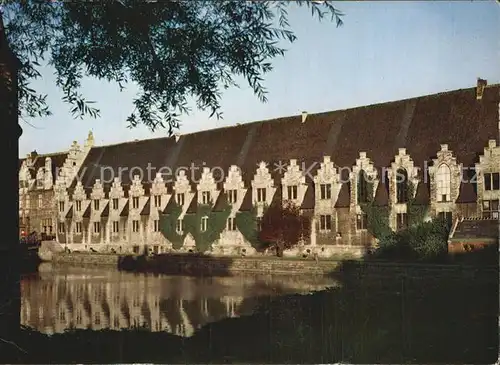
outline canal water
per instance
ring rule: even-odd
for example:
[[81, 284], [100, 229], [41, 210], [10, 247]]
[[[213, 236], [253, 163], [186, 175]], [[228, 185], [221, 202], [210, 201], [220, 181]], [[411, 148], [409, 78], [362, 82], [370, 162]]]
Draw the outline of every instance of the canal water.
[[21, 324], [47, 334], [59, 333], [71, 328], [96, 330], [107, 329], [116, 330], [141, 327], [151, 331], [166, 331], [178, 335], [188, 337], [203, 325], [229, 317], [235, 317], [252, 313], [262, 301], [277, 295], [297, 293], [303, 294], [337, 285], [333, 279], [319, 276], [287, 276], [249, 275], [226, 277], [193, 277], [123, 272], [110, 267], [89, 268], [79, 267], [55, 267], [48, 263], [40, 265], [38, 273], [24, 276], [21, 282]]

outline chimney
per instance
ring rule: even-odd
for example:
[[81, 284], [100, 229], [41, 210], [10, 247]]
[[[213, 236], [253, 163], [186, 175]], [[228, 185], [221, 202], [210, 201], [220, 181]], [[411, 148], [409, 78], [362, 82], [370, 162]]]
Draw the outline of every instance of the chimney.
[[38, 155], [37, 151], [35, 150], [31, 152], [30, 155], [31, 159], [34, 160]]
[[302, 111], [302, 123], [305, 123], [306, 119], [308, 115], [307, 111]]
[[477, 78], [476, 97], [477, 100], [481, 100], [483, 96], [485, 87], [487, 86], [487, 80], [481, 79], [482, 78]]

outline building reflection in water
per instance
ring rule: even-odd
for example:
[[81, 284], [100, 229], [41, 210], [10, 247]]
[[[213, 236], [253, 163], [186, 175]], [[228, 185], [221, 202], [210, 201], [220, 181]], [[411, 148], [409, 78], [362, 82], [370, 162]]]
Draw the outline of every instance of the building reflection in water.
[[91, 269], [87, 268], [53, 268], [48, 264], [42, 264], [39, 275], [24, 278], [21, 282], [21, 324], [47, 334], [59, 333], [71, 328], [96, 330], [105, 329], [119, 330], [126, 328], [142, 327], [152, 331], [166, 331], [182, 336], [191, 336], [195, 330], [207, 323], [241, 315], [250, 314], [258, 304], [259, 298], [288, 293], [304, 293], [336, 285], [332, 279], [320, 278], [253, 276], [231, 277], [192, 277], [126, 273], [108, 268]]

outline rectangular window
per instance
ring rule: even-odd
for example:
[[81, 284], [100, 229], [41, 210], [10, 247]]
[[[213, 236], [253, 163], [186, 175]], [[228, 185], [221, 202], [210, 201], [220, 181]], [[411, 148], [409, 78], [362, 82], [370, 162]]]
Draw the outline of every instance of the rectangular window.
[[139, 207], [139, 197], [133, 197], [132, 199], [132, 203], [133, 209], [138, 209]]
[[161, 195], [155, 195], [154, 198], [154, 206], [157, 208], [161, 207]]
[[100, 202], [98, 199], [96, 199], [93, 201], [94, 205], [94, 210], [99, 210]]
[[133, 232], [139, 232], [139, 221], [137, 220], [133, 220], [132, 223], [132, 228]]
[[75, 225], [75, 233], [82, 233], [82, 223], [80, 222], [76, 222]]
[[331, 231], [331, 221], [332, 223], [331, 215], [320, 215], [320, 230], [323, 231]]
[[159, 232], [159, 220], [154, 220], [153, 223], [154, 227], [153, 228], [154, 232]]
[[227, 194], [228, 198], [228, 202], [231, 204], [233, 204], [237, 202], [237, 190], [235, 189], [231, 190], [228, 190]]
[[257, 188], [257, 202], [266, 202], [266, 188]]
[[445, 223], [445, 224], [449, 230], [452, 227], [453, 221], [452, 213], [450, 212], [439, 212], [438, 215], [438, 219]]
[[208, 226], [208, 216], [207, 218], [206, 216], [201, 218], [201, 226], [200, 228], [202, 232], [205, 232], [207, 230]]
[[484, 187], [486, 191], [488, 191], [492, 190], [492, 174], [490, 173], [485, 173], [484, 176]]
[[323, 200], [331, 199], [331, 184], [321, 184], [320, 187], [320, 199]]
[[38, 208], [42, 208], [43, 206], [43, 201], [41, 193], [38, 197]]
[[293, 200], [297, 199], [297, 185], [287, 186], [288, 198], [288, 200]]
[[357, 214], [356, 225], [358, 230], [362, 230], [367, 229], [367, 217], [366, 213], [360, 213], [362, 214]]
[[114, 233], [118, 233], [119, 231], [119, 222], [117, 221], [113, 221], [112, 224], [112, 232]]
[[488, 219], [499, 219], [499, 210], [500, 212], [499, 205], [499, 200], [486, 200], [482, 202], [482, 214], [483, 218]]
[[64, 223], [59, 222], [58, 225], [58, 233], [63, 234], [65, 233], [65, 227]]
[[183, 232], [183, 223], [182, 219], [178, 219], [176, 223], [176, 231], [179, 235], [180, 234]]
[[227, 219], [227, 230], [231, 231], [235, 231], [236, 229], [235, 219], [230, 217], [230, 218]]
[[257, 228], [259, 232], [262, 230], [262, 217], [258, 217], [256, 218], [257, 224]]
[[100, 233], [100, 222], [93, 222], [94, 233]]
[[80, 210], [81, 212], [82, 206], [82, 202], [80, 200], [76, 200], [75, 203], [75, 210], [79, 212]]
[[210, 192], [206, 191], [203, 191], [202, 194], [202, 204], [210, 204]]
[[396, 217], [397, 219], [397, 230], [402, 230], [407, 228], [408, 226], [408, 217], [407, 213], [398, 213]]
[[182, 193], [180, 193], [176, 195], [176, 201], [179, 206], [184, 206], [185, 200], [184, 194]]
[[112, 201], [112, 206], [114, 210], [117, 210], [119, 206], [119, 199], [117, 198], [113, 198]]
[[493, 173], [492, 176], [492, 190], [500, 190], [500, 173]]

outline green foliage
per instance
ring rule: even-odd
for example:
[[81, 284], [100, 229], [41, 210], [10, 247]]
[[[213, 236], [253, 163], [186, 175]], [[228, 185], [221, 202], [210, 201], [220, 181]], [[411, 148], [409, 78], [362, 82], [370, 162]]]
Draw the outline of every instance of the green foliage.
[[[211, 204], [197, 204], [196, 214], [185, 214], [183, 221], [183, 234], [179, 235], [176, 231], [176, 223], [183, 209], [175, 202], [171, 213], [161, 216], [160, 221], [161, 227], [161, 231], [168, 240], [173, 243], [173, 248], [177, 249], [181, 248], [184, 240], [188, 233], [192, 235], [196, 243], [197, 251], [203, 253], [210, 249], [210, 245], [220, 237], [220, 233], [225, 229], [226, 223], [231, 211], [231, 206], [227, 202], [221, 211], [213, 212]], [[208, 217], [207, 227], [207, 231], [202, 231], [201, 222], [203, 217]]]
[[367, 218], [367, 229], [370, 234], [374, 237], [380, 240], [384, 239], [389, 236], [393, 234], [393, 232], [389, 224], [389, 208], [386, 206], [378, 206], [374, 205], [373, 202], [369, 203], [360, 204], [362, 211], [366, 214]]
[[423, 223], [429, 206], [415, 204], [415, 193], [416, 186], [410, 181], [408, 181], [407, 188], [409, 198], [407, 204], [407, 208], [408, 222], [409, 226], [414, 226]]
[[235, 219], [236, 225], [238, 229], [242, 234], [247, 241], [249, 241], [254, 248], [259, 249], [262, 247], [262, 243], [260, 242], [259, 237], [257, 217], [257, 207], [254, 206], [251, 211], [247, 212], [237, 212]]
[[[196, 242], [197, 251], [203, 253], [211, 249], [211, 244], [220, 238], [220, 235], [225, 228], [227, 223], [227, 220], [231, 212], [231, 205], [226, 203], [223, 207], [221, 211], [212, 211], [212, 204], [198, 205], [196, 214], [192, 214], [189, 218], [190, 220], [188, 225], [186, 228], [193, 236]], [[203, 217], [208, 217], [207, 227], [206, 231], [202, 231], [201, 222]]]
[[56, 85], [62, 89], [64, 102], [68, 103], [74, 116], [90, 115], [95, 117], [100, 112], [80, 93], [82, 77], [88, 76], [117, 83], [121, 91], [128, 82], [138, 85], [139, 93], [134, 102], [134, 109], [127, 119], [131, 128], [141, 123], [153, 130], [158, 127], [168, 128], [170, 133], [179, 126], [179, 117], [189, 112], [188, 100], [195, 99], [197, 108], [210, 111], [212, 116], [222, 117], [220, 101], [223, 90], [239, 86], [234, 79], [242, 76], [262, 103], [267, 101], [263, 77], [273, 69], [271, 61], [286, 54], [286, 43], [293, 43], [296, 38], [288, 22], [287, 8], [292, 4], [311, 9], [313, 17], [321, 19], [328, 14], [340, 27], [342, 15], [329, 0], [319, 3], [308, 1], [189, 1], [141, 2], [129, 0], [111, 1], [100, 3], [23, 1], [5, 0], [0, 15], [0, 32], [4, 23], [9, 46], [22, 63], [19, 72], [19, 96], [21, 109], [30, 117], [50, 114], [44, 97], [29, 87], [31, 81], [40, 77], [39, 67], [46, 61], [55, 69]]
[[376, 253], [379, 257], [393, 259], [422, 260], [432, 260], [442, 258], [447, 252], [447, 243], [449, 231], [442, 221], [438, 220], [434, 220], [430, 222], [425, 222], [412, 226], [407, 229], [394, 233], [380, 241], [378, 249]]
[[176, 231], [176, 227], [177, 221], [180, 216], [182, 212], [182, 207], [175, 202], [173, 202], [172, 211], [168, 214], [162, 214], [160, 217], [160, 230], [167, 240], [171, 242], [174, 249], [179, 249], [182, 245], [184, 239], [186, 235], [186, 230], [185, 228], [183, 234], [178, 234]]

